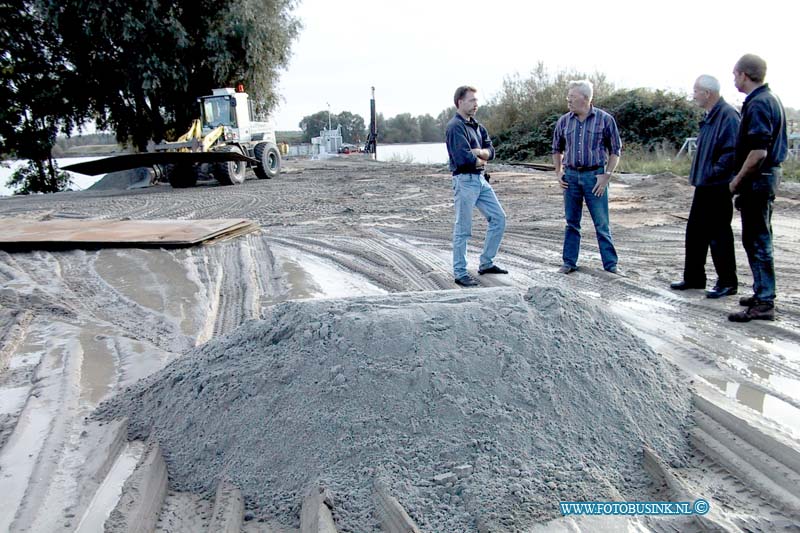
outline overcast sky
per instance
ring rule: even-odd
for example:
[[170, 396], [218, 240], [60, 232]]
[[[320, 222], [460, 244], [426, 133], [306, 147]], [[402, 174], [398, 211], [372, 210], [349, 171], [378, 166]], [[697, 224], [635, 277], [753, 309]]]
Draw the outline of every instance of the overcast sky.
[[704, 72], [720, 79], [723, 97], [736, 104], [744, 99], [733, 87], [732, 67], [743, 53], [760, 54], [768, 63], [767, 81], [787, 107], [800, 108], [800, 61], [798, 57], [798, 9], [795, 3], [772, 0], [711, 2], [681, 0], [655, 2], [621, 0], [597, 1], [575, 0], [558, 1], [388, 0], [359, 1], [303, 0], [296, 12], [305, 25], [294, 45], [289, 68], [281, 75], [280, 90], [283, 100], [274, 115], [277, 130], [296, 130], [302, 117], [330, 107], [331, 112], [352, 111], [369, 120], [370, 87], [375, 85], [377, 109], [387, 117], [406, 112], [416, 115], [428, 113], [434, 116], [450, 104], [455, 87], [464, 84], [475, 85], [484, 100], [500, 90], [504, 77], [518, 73], [524, 77], [541, 60], [551, 73], [566, 69], [607, 74], [608, 79], [620, 88], [646, 87], [667, 89], [688, 94], [696, 77]]

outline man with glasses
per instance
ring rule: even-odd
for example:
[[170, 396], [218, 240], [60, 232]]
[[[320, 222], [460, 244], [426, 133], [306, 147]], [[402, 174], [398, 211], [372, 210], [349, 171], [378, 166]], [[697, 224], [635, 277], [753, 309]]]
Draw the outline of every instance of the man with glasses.
[[555, 128], [552, 145], [553, 161], [560, 186], [564, 189], [564, 201], [566, 224], [563, 251], [563, 263], [558, 272], [566, 274], [576, 271], [580, 247], [582, 209], [585, 202], [593, 221], [604, 270], [616, 274], [621, 274], [617, 267], [618, 258], [609, 227], [608, 183], [620, 159], [621, 141], [615, 120], [610, 114], [592, 105], [593, 87], [589, 80], [570, 81], [567, 99], [569, 112], [560, 117]]

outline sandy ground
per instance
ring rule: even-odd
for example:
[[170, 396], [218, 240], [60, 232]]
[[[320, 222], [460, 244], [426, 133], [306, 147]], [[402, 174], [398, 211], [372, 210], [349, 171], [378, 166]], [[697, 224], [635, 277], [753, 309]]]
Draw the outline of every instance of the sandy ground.
[[[210, 246], [176, 250], [113, 250], [0, 254], [0, 495], [0, 531], [96, 531], [119, 499], [121, 487], [142, 454], [142, 443], [126, 443], [123, 428], [86, 419], [102, 400], [158, 370], [188, 350], [262, 315], [263, 308], [291, 299], [351, 296], [412, 291], [455, 290], [450, 269], [452, 214], [450, 177], [443, 166], [340, 161], [288, 161], [290, 171], [273, 180], [250, 180], [234, 188], [205, 183], [194, 189], [174, 190], [167, 185], [132, 191], [90, 191], [0, 200], [1, 217], [177, 218], [249, 218], [262, 225], [263, 232]], [[738, 307], [736, 299], [707, 300], [701, 291], [673, 292], [667, 288], [682, 272], [684, 230], [692, 193], [684, 178], [669, 176], [622, 176], [611, 188], [611, 223], [625, 278], [603, 273], [588, 214], [585, 218], [580, 271], [567, 277], [558, 273], [564, 222], [560, 191], [552, 174], [496, 165], [492, 181], [508, 215], [507, 231], [497, 262], [511, 271], [509, 276], [482, 278], [483, 286], [548, 286], [576, 291], [610, 311], [658, 353], [684, 370], [692, 384], [796, 454], [800, 446], [800, 188], [787, 183], [776, 203], [773, 221], [778, 289], [778, 319], [772, 323], [731, 324], [724, 316]], [[793, 530], [797, 517], [765, 495], [745, 471], [723, 466], [713, 453], [698, 450], [688, 466], [673, 470], [690, 493], [709, 500], [718, 523], [732, 530]], [[180, 527], [164, 523], [174, 514], [191, 515], [200, 525], [210, 503], [193, 495], [169, 492], [158, 530], [198, 530], [184, 519]], [[659, 528], [659, 522], [565, 520], [543, 526], [547, 530]], [[740, 241], [740, 224], [734, 219], [741, 294], [747, 294], [752, 281]], [[473, 273], [485, 227], [476, 211], [474, 234], [469, 253]], [[251, 523], [246, 521], [246, 531], [280, 531]], [[709, 257], [708, 278], [715, 278]]]

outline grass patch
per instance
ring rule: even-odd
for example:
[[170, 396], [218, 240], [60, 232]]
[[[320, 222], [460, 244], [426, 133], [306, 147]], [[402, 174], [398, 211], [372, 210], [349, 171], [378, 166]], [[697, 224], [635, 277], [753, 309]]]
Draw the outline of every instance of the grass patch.
[[397, 163], [410, 164], [414, 163], [414, 158], [410, 151], [406, 151], [405, 153], [393, 153], [388, 157], [382, 160], [386, 162]]
[[800, 159], [789, 159], [782, 164], [783, 173], [783, 177], [784, 181], [796, 182], [800, 182]]
[[691, 168], [692, 158], [683, 153], [678, 157], [678, 152], [671, 147], [660, 147], [650, 150], [634, 144], [628, 144], [623, 150], [619, 165], [617, 170], [621, 172], [651, 175], [669, 172], [679, 176], [688, 176]]

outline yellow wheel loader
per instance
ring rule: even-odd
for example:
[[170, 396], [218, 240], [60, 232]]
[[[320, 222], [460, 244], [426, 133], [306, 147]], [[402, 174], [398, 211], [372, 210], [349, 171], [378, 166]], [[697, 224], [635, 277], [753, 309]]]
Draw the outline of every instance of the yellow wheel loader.
[[142, 167], [153, 167], [155, 179], [166, 179], [175, 188], [193, 187], [199, 178], [213, 177], [223, 185], [241, 184], [245, 179], [247, 167], [252, 167], [255, 175], [260, 179], [271, 179], [280, 173], [281, 157], [276, 143], [274, 130], [268, 123], [254, 120], [255, 114], [247, 93], [239, 86], [237, 91], [231, 88], [214, 89], [211, 95], [198, 98], [200, 116], [185, 134], [174, 142], [150, 143], [147, 152], [117, 156], [63, 167], [63, 169], [89, 175], [94, 175]]

